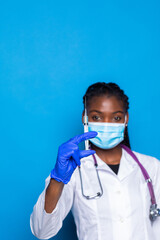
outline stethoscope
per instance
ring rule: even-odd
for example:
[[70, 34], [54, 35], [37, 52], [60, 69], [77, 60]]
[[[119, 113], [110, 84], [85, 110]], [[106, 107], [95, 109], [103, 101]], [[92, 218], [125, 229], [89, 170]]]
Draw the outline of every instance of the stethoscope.
[[[135, 154], [126, 146], [122, 144], [121, 143], [121, 147], [125, 150], [126, 150], [129, 155], [136, 161], [140, 168], [144, 177], [146, 182], [147, 182], [148, 187], [151, 199], [151, 204], [149, 213], [149, 217], [151, 221], [152, 222], [156, 220], [159, 215], [160, 217], [160, 210], [157, 206], [156, 200], [153, 188], [152, 181], [148, 173], [141, 163], [139, 161]], [[91, 155], [93, 156], [94, 164], [96, 171], [96, 173], [98, 181], [100, 187], [100, 191], [98, 192], [94, 195], [89, 196], [84, 194], [83, 184], [81, 171], [81, 167], [79, 165], [79, 172], [81, 185], [81, 189], [83, 197], [84, 197], [89, 200], [99, 198], [103, 195], [103, 190], [99, 175], [98, 170], [97, 171], [98, 164], [95, 155]]]

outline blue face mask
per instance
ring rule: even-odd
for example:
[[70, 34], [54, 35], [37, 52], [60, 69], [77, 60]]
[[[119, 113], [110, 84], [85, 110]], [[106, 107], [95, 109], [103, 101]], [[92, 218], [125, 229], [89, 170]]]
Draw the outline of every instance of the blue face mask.
[[96, 146], [102, 149], [109, 149], [113, 148], [118, 145], [118, 144], [124, 140], [124, 137], [125, 123], [116, 123], [98, 122], [88, 122], [88, 131], [94, 131], [98, 132], [98, 135], [96, 137], [89, 140], [92, 143]]

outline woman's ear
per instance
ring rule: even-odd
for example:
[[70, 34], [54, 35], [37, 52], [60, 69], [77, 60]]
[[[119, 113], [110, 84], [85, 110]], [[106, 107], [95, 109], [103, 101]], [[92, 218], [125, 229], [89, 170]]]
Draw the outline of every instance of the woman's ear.
[[129, 113], [127, 111], [126, 116], [126, 122], [125, 126], [128, 126], [129, 117]]

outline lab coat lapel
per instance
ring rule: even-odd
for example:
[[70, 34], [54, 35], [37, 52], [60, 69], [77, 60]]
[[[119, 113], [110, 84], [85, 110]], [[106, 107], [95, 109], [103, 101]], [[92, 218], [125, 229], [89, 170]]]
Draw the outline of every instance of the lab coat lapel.
[[108, 171], [109, 172], [114, 175], [121, 181], [131, 174], [137, 166], [137, 164], [131, 156], [123, 149], [122, 150], [122, 154], [121, 158], [120, 163], [118, 174], [117, 176], [105, 162], [101, 160], [97, 154], [95, 154], [98, 164], [98, 170]]
[[131, 174], [135, 169], [137, 166], [137, 164], [131, 156], [123, 149], [122, 150], [122, 155], [120, 163], [119, 171], [118, 172], [118, 177], [120, 181], [121, 181]]

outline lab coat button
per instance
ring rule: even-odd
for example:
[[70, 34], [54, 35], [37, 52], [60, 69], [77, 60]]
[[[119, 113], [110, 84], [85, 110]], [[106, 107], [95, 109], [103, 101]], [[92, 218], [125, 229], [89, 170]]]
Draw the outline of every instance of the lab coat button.
[[121, 191], [119, 189], [116, 193], [120, 195], [121, 193]]
[[119, 220], [122, 224], [124, 221], [125, 220], [121, 217], [120, 216]]

